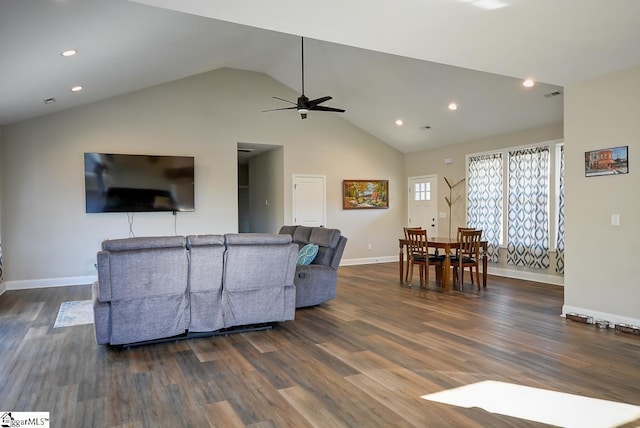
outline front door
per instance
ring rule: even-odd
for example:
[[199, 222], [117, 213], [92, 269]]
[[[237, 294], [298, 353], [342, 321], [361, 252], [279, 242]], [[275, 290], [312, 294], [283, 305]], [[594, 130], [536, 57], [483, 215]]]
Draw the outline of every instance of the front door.
[[410, 177], [408, 181], [409, 188], [408, 227], [421, 227], [427, 230], [427, 236], [436, 237], [438, 234], [437, 175], [430, 175], [428, 176]]

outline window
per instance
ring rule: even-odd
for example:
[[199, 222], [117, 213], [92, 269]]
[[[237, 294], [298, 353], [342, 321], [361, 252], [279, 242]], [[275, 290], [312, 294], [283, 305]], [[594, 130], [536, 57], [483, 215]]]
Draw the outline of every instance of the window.
[[431, 195], [430, 182], [422, 182], [420, 183], [415, 183], [414, 190], [414, 201], [427, 201], [431, 200]]
[[[557, 247], [559, 251], [564, 249], [564, 223], [562, 215], [563, 211], [563, 187], [562, 142], [550, 142], [531, 147], [505, 149], [496, 152], [467, 155], [467, 225], [483, 230], [483, 238], [488, 241], [489, 262], [497, 262], [500, 247], [507, 247], [507, 263], [516, 265], [547, 269], [550, 264], [549, 250]], [[563, 272], [557, 267], [563, 264], [556, 253], [556, 271]]]

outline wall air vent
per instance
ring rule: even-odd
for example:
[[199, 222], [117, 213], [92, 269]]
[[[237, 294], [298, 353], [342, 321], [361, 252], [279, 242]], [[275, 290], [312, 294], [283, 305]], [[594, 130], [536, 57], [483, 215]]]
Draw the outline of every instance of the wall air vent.
[[238, 147], [237, 152], [242, 153], [250, 153], [254, 151], [254, 149], [250, 148], [239, 148]]
[[544, 94], [545, 95], [543, 96], [548, 98], [557, 96], [561, 95], [561, 91], [559, 90], [557, 90], [552, 92]]

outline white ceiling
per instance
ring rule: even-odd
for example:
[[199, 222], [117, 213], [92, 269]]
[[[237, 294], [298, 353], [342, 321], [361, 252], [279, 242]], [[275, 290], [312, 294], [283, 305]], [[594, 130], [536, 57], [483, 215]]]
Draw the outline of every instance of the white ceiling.
[[[364, 0], [308, 2], [297, 0], [175, 0], [0, 0], [0, 126], [225, 66], [262, 72], [300, 92], [300, 35], [305, 36], [305, 92], [311, 99], [330, 94], [335, 99], [323, 104], [346, 109], [343, 118], [406, 153], [563, 121], [563, 96], [543, 96], [567, 85], [640, 63], [640, 0], [500, 0], [507, 6], [490, 11], [476, 7], [481, 0]], [[264, 109], [288, 106], [279, 100], [264, 99]], [[541, 82], [528, 90], [520, 85], [526, 76]], [[71, 48], [79, 50], [74, 58], [61, 58], [60, 51]], [[461, 106], [455, 113], [446, 109], [452, 100]], [[288, 115], [300, 121], [295, 111], [263, 113]], [[85, 90], [71, 94], [70, 86], [83, 85]], [[290, 91], [272, 95], [292, 99]], [[44, 104], [44, 98], [55, 97], [54, 104]], [[401, 128], [393, 124], [399, 117], [405, 122]]]

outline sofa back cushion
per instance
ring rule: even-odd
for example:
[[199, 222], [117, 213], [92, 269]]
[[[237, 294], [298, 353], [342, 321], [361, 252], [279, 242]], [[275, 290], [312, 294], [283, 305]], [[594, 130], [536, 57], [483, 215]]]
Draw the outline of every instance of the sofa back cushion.
[[318, 228], [313, 228], [309, 240], [309, 242], [319, 245], [318, 254], [312, 262], [312, 264], [331, 265], [335, 254], [335, 250], [340, 239], [341, 234], [338, 229]]
[[224, 235], [193, 235], [187, 237], [187, 248], [189, 249], [190, 261], [190, 267], [189, 288], [191, 293], [210, 292], [219, 293], [222, 286], [223, 266], [223, 255], [225, 251]]
[[293, 319], [295, 311], [294, 279], [298, 249], [298, 245], [292, 243], [289, 235], [242, 233], [225, 235], [227, 247], [224, 268], [224, 282], [222, 294], [225, 327], [275, 321], [281, 321]]
[[187, 287], [188, 273], [188, 260], [185, 246], [186, 242], [185, 237], [176, 236], [172, 237], [143, 237], [111, 240], [102, 242], [103, 255], [106, 251], [106, 260], [99, 258], [98, 274], [101, 288], [108, 286], [109, 301], [127, 300], [153, 296], [167, 295], [185, 292]]
[[196, 332], [214, 331], [224, 327], [221, 302], [223, 275], [223, 258], [225, 250], [224, 235], [192, 235], [187, 237], [187, 247], [190, 257], [189, 293], [190, 299], [190, 319], [189, 330]]
[[292, 235], [292, 240], [297, 243], [306, 244], [310, 243], [310, 239], [313, 228], [305, 226], [295, 226], [295, 229]]
[[[227, 249], [225, 256], [225, 289], [229, 290], [277, 287], [282, 287], [286, 284], [292, 286], [298, 247], [291, 242], [291, 236], [270, 234], [252, 233], [244, 233], [240, 234], [225, 234]], [[290, 268], [289, 264], [293, 264], [293, 272]]]

